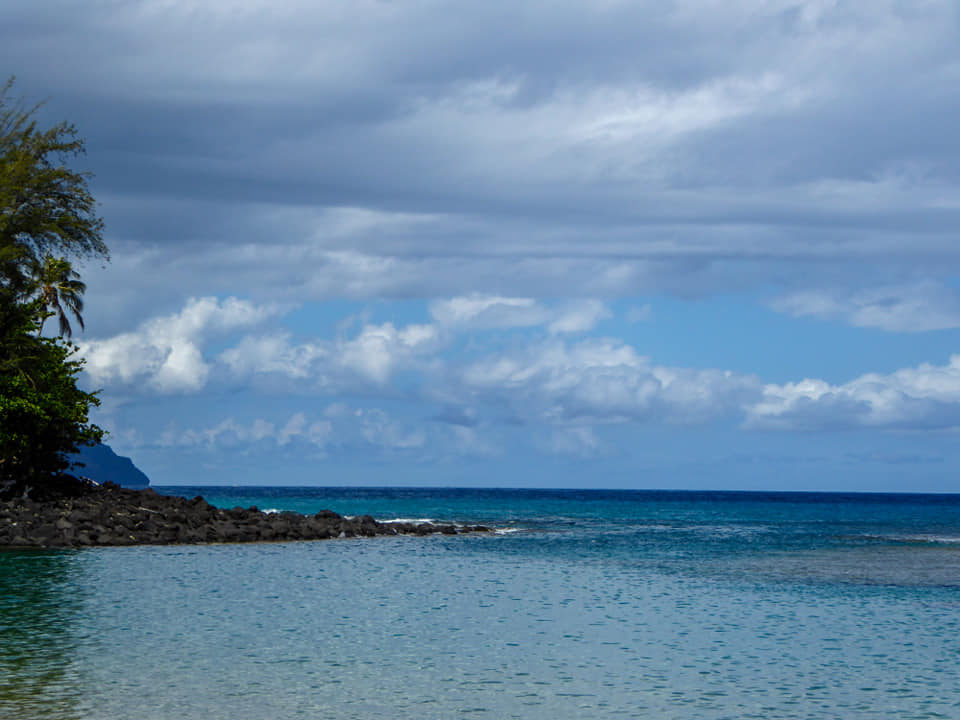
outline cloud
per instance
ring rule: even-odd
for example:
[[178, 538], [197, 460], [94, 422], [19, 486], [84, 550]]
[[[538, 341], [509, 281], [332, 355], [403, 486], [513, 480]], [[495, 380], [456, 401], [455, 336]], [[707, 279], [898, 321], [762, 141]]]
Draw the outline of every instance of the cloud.
[[632, 306], [627, 310], [626, 317], [627, 322], [633, 324], [651, 321], [653, 317], [653, 312], [652, 305], [648, 303], [640, 306]]
[[431, 316], [439, 326], [461, 332], [466, 330], [502, 329], [547, 326], [551, 334], [580, 333], [592, 330], [600, 320], [610, 317], [611, 313], [601, 301], [593, 299], [563, 302], [553, 306], [548, 306], [534, 298], [516, 297], [504, 297], [474, 294], [441, 300], [432, 301], [429, 307]]
[[570, 426], [602, 425], [612, 423], [702, 424], [724, 419], [741, 419], [745, 430], [816, 431], [857, 428], [901, 430], [933, 430], [960, 427], [960, 355], [952, 356], [948, 365], [940, 366], [925, 363], [888, 374], [868, 373], [843, 384], [833, 385], [817, 378], [765, 386], [758, 377], [722, 370], [657, 366], [624, 343], [610, 339], [589, 339], [575, 344], [553, 340], [485, 358], [460, 369], [460, 392], [472, 402], [507, 409], [514, 418], [537, 425]]
[[920, 332], [960, 327], [960, 295], [953, 289], [932, 281], [923, 281], [911, 285], [873, 288], [845, 293], [835, 290], [805, 291], [778, 298], [771, 305], [776, 310], [800, 317], [810, 316], [828, 319], [837, 319], [857, 327], [871, 327], [893, 332]]
[[[812, 347], [837, 330], [791, 318], [816, 318], [895, 333], [959, 329], [960, 137], [950, 119], [960, 116], [960, 51], [955, 0], [848, 2], [780, 0], [653, 3], [498, 0], [463, 5], [442, 0], [378, 3], [181, 1], [92, 3], [15, 1], [5, 5], [0, 31], [0, 60], [30, 100], [45, 100], [42, 122], [72, 121], [89, 143], [76, 167], [90, 171], [113, 259], [106, 268], [86, 266], [86, 383], [104, 388], [102, 413], [127, 437], [155, 440], [169, 415], [194, 418], [190, 447], [211, 452], [245, 444], [286, 457], [332, 453], [428, 458], [462, 452], [488, 458], [533, 444], [546, 453], [609, 459], [617, 456], [615, 423], [631, 427], [738, 428], [744, 445], [796, 432], [867, 428], [910, 434], [956, 427], [954, 365], [921, 365], [950, 351], [951, 332], [884, 340], [910, 368], [870, 375], [870, 357], [820, 357], [817, 372], [773, 367], [780, 355], [750, 346], [769, 339], [747, 306], [766, 302], [782, 314], [783, 338]], [[345, 304], [371, 307], [369, 317], [326, 333]], [[662, 303], [655, 335], [624, 324], [648, 321]], [[717, 325], [681, 338], [706, 312]], [[839, 365], [859, 368], [848, 383], [835, 380]], [[676, 356], [705, 358], [673, 368]], [[926, 456], [904, 442], [903, 457]]]
[[856, 453], [845, 453], [845, 459], [855, 463], [869, 463], [874, 464], [911, 466], [943, 463], [946, 459], [942, 456], [926, 455], [914, 453], [894, 453], [882, 452]]
[[452, 433], [452, 442], [447, 446], [452, 448], [456, 455], [488, 458], [503, 455], [502, 449], [481, 433], [478, 428], [455, 425], [450, 428]]
[[[209, 427], [181, 429], [171, 425], [160, 436], [158, 444], [163, 447], [238, 449], [254, 452], [287, 448], [294, 451], [305, 447], [325, 453], [342, 452], [344, 448], [365, 448], [385, 452], [404, 452], [421, 448], [427, 443], [428, 437], [424, 428], [395, 419], [382, 409], [339, 406], [331, 413], [295, 412], [284, 420], [274, 421], [259, 417], [247, 422], [240, 422], [230, 416]], [[473, 441], [473, 453], [484, 446], [477, 436]]]
[[588, 426], [553, 427], [546, 436], [539, 439], [537, 444], [539, 449], [546, 454], [564, 456], [583, 459], [594, 458], [604, 453], [605, 449], [592, 427]]
[[492, 329], [510, 329], [545, 326], [551, 334], [581, 333], [592, 329], [597, 321], [611, 315], [604, 304], [594, 300], [561, 303], [556, 307], [549, 307], [532, 299], [472, 296], [432, 301], [428, 307], [435, 324], [410, 324], [398, 327], [392, 323], [364, 324], [356, 335], [296, 342], [288, 332], [280, 331], [258, 336], [246, 336], [219, 355], [218, 360], [233, 378], [285, 378], [304, 382], [299, 385], [334, 393], [363, 386], [383, 388], [398, 372], [411, 371], [423, 377], [441, 374], [446, 363], [444, 352], [458, 335]]
[[381, 324], [365, 324], [356, 336], [296, 343], [287, 332], [244, 337], [238, 344], [222, 352], [218, 359], [233, 378], [242, 379], [273, 377], [302, 381], [298, 386], [333, 391], [364, 385], [382, 387], [399, 371], [412, 367], [423, 358], [431, 355], [441, 346], [437, 329], [430, 325], [412, 324], [398, 328], [389, 322]]
[[737, 412], [744, 403], [761, 391], [759, 380], [727, 371], [658, 367], [619, 340], [597, 338], [574, 343], [552, 340], [484, 359], [462, 368], [459, 379], [465, 393], [475, 399], [486, 398], [504, 404], [520, 418], [553, 423], [663, 422], [683, 424], [704, 422]]
[[477, 425], [478, 421], [478, 414], [475, 408], [459, 406], [446, 406], [436, 413], [430, 419], [457, 427], [471, 428]]
[[552, 334], [575, 333], [581, 333], [593, 330], [599, 321], [612, 317], [612, 313], [603, 303], [597, 300], [586, 300], [575, 303], [569, 303], [559, 309], [556, 316], [549, 324], [549, 330]]
[[373, 409], [360, 409], [354, 412], [360, 423], [362, 436], [370, 445], [395, 450], [411, 450], [421, 448], [426, 444], [427, 438], [424, 428], [416, 427], [412, 428], [389, 417], [387, 413], [382, 410], [375, 408]]
[[476, 295], [457, 297], [446, 300], [436, 300], [430, 303], [430, 314], [438, 324], [448, 327], [461, 328], [504, 328], [536, 326], [547, 322], [548, 313], [534, 298], [513, 298]]
[[440, 2], [340, 7], [296, 2], [280, 8], [255, 0], [238, 9], [211, 2], [199, 10], [181, 4], [96, 6], [14, 4], [0, 30], [0, 61], [19, 72], [25, 92], [52, 99], [45, 111], [74, 120], [89, 139], [89, 156], [119, 272], [91, 278], [90, 311], [113, 329], [162, 300], [215, 293], [303, 302], [336, 298], [526, 297], [551, 298], [750, 292], [776, 279], [784, 295], [821, 288], [893, 285], [927, 273], [941, 280], [955, 274], [959, 143], [947, 119], [960, 113], [960, 99], [942, 90], [956, 83], [955, 6], [948, 0], [909, 6], [889, 0], [863, 5], [776, 0], [762, 5], [680, 4], [486, 3], [470, 10]]
[[610, 313], [602, 303], [592, 300], [562, 303], [552, 308], [530, 299], [473, 296], [431, 302], [430, 309], [436, 324], [364, 323], [354, 335], [341, 334], [332, 339], [297, 340], [282, 326], [262, 334], [246, 334], [211, 358], [204, 353], [212, 337], [258, 327], [267, 319], [283, 315], [281, 306], [259, 306], [232, 298], [219, 302], [215, 298], [191, 299], [179, 313], [146, 321], [137, 331], [80, 343], [90, 381], [113, 390], [147, 388], [156, 393], [197, 393], [205, 388], [215, 367], [217, 379], [224, 382], [265, 381], [280, 390], [276, 382], [296, 381], [297, 388], [339, 393], [350, 388], [383, 388], [401, 371], [412, 370], [422, 374], [444, 363], [440, 355], [456, 334], [493, 328], [512, 328], [542, 325], [552, 334], [585, 332]]
[[247, 423], [239, 422], [233, 417], [229, 417], [208, 428], [180, 430], [174, 426], [168, 427], [161, 436], [159, 442], [160, 446], [250, 449], [268, 443], [281, 448], [290, 445], [292, 441], [300, 440], [322, 450], [328, 443], [332, 434], [332, 423], [323, 419], [310, 421], [304, 412], [298, 412], [279, 424], [261, 418], [257, 418]]
[[918, 429], [946, 429], [960, 426], [960, 355], [953, 355], [947, 365], [938, 366], [925, 363], [913, 368], [905, 368], [886, 375], [869, 373], [842, 385], [832, 385], [821, 380], [810, 379], [778, 385], [772, 384], [764, 386], [762, 399], [747, 408], [746, 427], [759, 429], [808, 430], [863, 427], [907, 430]]
[[[757, 376], [720, 369], [671, 367], [657, 364], [620, 339], [605, 337], [568, 338], [569, 332], [584, 332], [609, 312], [601, 302], [585, 301], [549, 307], [537, 302], [504, 302], [502, 298], [473, 298], [434, 302], [430, 307], [437, 324], [363, 323], [353, 334], [299, 341], [282, 328], [267, 334], [246, 334], [220, 352], [210, 350], [214, 338], [227, 338], [254, 328], [283, 311], [234, 298], [190, 299], [180, 312], [146, 321], [136, 332], [80, 343], [89, 381], [105, 388], [108, 398], [145, 391], [165, 395], [200, 394], [214, 379], [223, 386], [247, 386], [259, 392], [290, 397], [303, 394], [388, 396], [429, 404], [420, 415], [450, 427], [477, 428], [487, 422], [518, 422], [555, 428], [623, 423], [659, 423], [689, 425], [741, 419], [744, 429], [813, 430], [860, 427], [899, 429], [943, 429], [960, 425], [960, 354], [943, 367], [926, 363], [887, 374], [869, 373], [837, 386], [816, 378], [766, 385]], [[340, 412], [336, 403], [328, 408], [327, 420], [350, 416], [367, 443], [398, 448], [425, 445], [423, 431], [405, 429], [373, 410]], [[282, 446], [297, 438], [309, 438], [315, 446], [330, 433], [326, 425], [309, 424], [304, 414], [295, 414], [282, 426], [240, 430], [228, 420], [196, 437], [212, 441], [221, 436], [257, 440], [270, 435]], [[526, 315], [534, 310], [542, 333], [516, 336], [504, 347], [477, 345], [465, 356], [458, 353], [458, 338], [494, 326], [511, 328], [520, 321], [514, 310]], [[392, 382], [403, 373], [403, 388]]]
[[135, 331], [100, 340], [86, 340], [78, 342], [79, 353], [86, 361], [85, 372], [92, 384], [131, 387], [143, 384], [160, 393], [194, 392], [204, 388], [211, 369], [202, 356], [202, 347], [213, 336], [255, 326], [281, 312], [277, 306], [257, 306], [247, 301], [231, 297], [221, 301], [212, 297], [189, 299], [181, 312], [147, 321]]
[[190, 429], [180, 432], [174, 427], [168, 427], [161, 437], [160, 442], [161, 446], [200, 446], [230, 448], [241, 448], [275, 437], [275, 428], [273, 424], [257, 417], [249, 426], [239, 423], [231, 416], [211, 427], [203, 429]]
[[343, 368], [355, 368], [360, 374], [376, 383], [382, 384], [386, 382], [397, 368], [413, 357], [436, 348], [437, 332], [433, 326], [416, 324], [397, 329], [390, 322], [379, 326], [371, 325], [364, 326], [360, 334], [355, 338], [339, 343], [337, 348], [338, 362]]

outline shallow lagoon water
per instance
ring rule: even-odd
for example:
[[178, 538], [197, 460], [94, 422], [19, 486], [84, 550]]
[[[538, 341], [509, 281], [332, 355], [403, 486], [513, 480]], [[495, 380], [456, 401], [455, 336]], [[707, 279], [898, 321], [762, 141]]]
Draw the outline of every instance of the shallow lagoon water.
[[489, 536], [366, 539], [304, 543], [0, 553], [0, 718], [370, 718], [382, 715], [425, 718], [927, 718], [960, 716], [960, 503], [956, 498], [799, 496], [424, 490], [202, 490], [210, 501], [313, 512], [327, 506], [339, 512], [488, 522], [510, 532]]

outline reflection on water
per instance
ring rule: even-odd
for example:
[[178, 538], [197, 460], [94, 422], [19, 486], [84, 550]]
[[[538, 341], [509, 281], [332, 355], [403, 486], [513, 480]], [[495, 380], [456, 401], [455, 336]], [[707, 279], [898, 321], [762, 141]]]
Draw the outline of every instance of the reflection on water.
[[76, 707], [81, 695], [81, 687], [74, 663], [77, 639], [72, 635], [73, 617], [79, 599], [71, 581], [73, 552], [51, 551], [0, 551], [0, 716], [6, 720], [35, 720], [39, 718], [78, 718]]

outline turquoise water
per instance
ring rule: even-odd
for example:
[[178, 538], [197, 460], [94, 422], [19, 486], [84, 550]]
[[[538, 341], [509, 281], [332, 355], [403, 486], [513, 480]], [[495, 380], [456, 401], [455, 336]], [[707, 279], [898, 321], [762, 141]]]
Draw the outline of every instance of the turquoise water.
[[0, 553], [0, 718], [118, 718], [408, 718], [960, 718], [960, 497], [929, 496], [388, 489], [301, 489], [169, 488], [187, 496], [202, 494], [217, 505], [311, 512], [327, 507], [342, 513], [487, 523], [499, 531], [493, 535], [384, 538], [284, 544], [128, 548]]

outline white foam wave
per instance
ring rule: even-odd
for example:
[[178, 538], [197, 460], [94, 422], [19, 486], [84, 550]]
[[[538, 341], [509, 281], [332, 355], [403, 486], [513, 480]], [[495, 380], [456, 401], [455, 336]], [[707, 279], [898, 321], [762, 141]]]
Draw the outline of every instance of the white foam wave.
[[960, 544], [960, 536], [938, 535], [894, 535], [885, 537], [881, 536], [881, 538], [900, 542], [915, 543], [944, 544]]
[[430, 518], [397, 518], [393, 519], [389, 519], [379, 520], [379, 522], [386, 524], [413, 523], [412, 524], [433, 523], [437, 522]]

